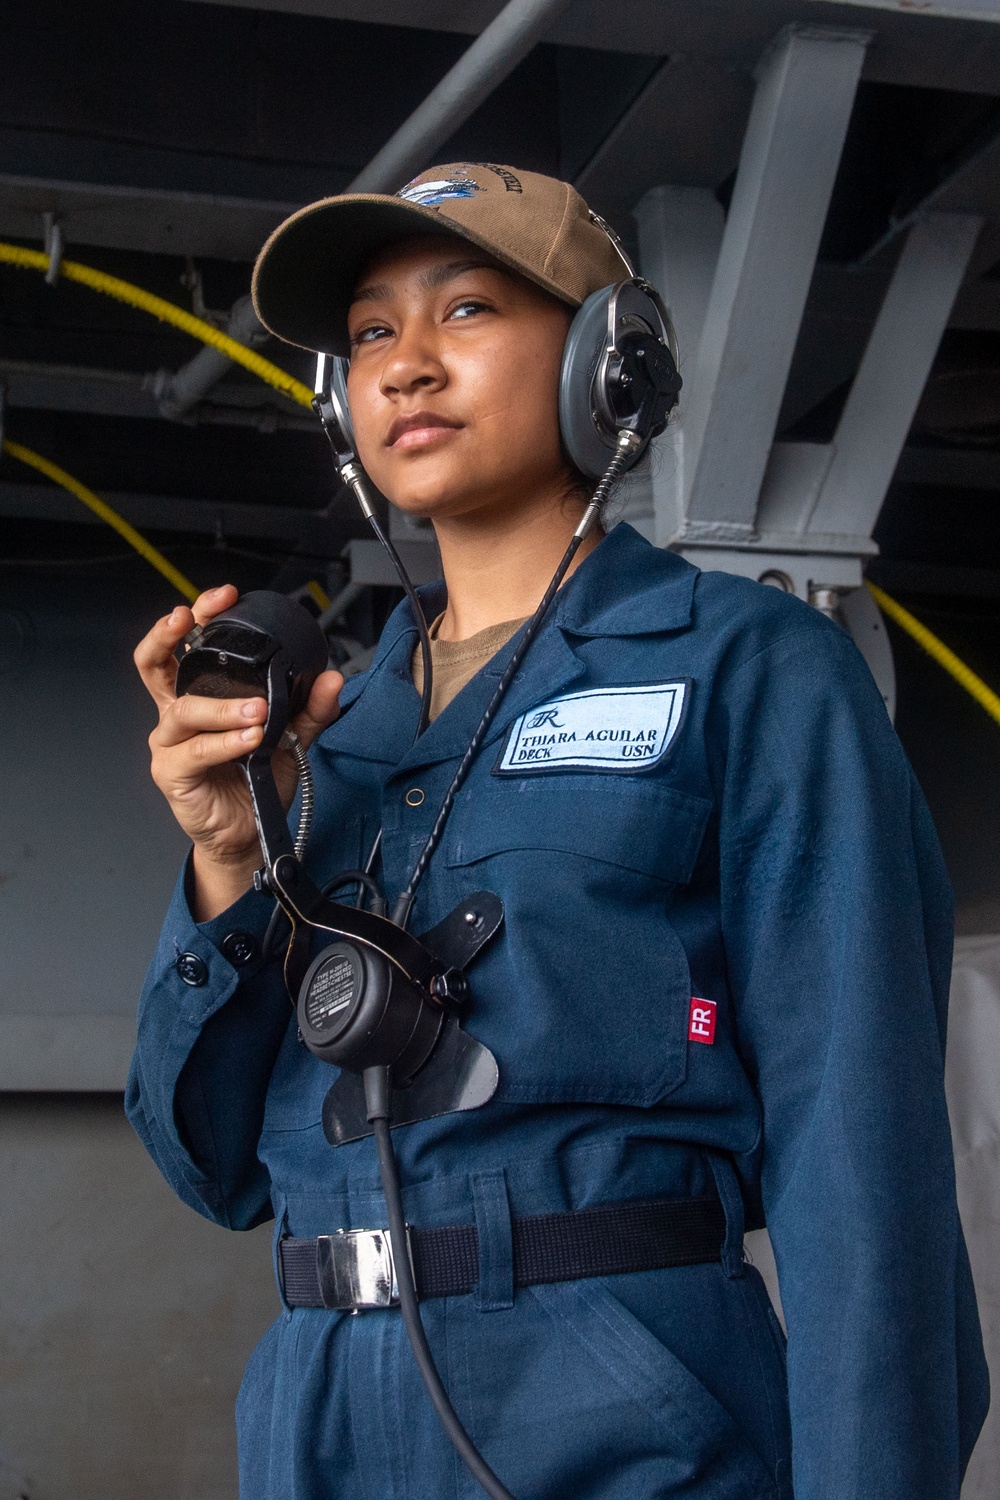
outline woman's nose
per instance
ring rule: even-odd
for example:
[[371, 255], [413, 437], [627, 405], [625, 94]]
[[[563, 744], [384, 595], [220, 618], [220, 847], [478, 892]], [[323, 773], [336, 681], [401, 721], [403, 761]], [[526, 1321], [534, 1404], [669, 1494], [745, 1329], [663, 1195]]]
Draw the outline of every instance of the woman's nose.
[[445, 383], [446, 375], [435, 348], [431, 331], [419, 325], [409, 324], [401, 328], [382, 370], [380, 385], [383, 395], [406, 394], [417, 389], [436, 389]]

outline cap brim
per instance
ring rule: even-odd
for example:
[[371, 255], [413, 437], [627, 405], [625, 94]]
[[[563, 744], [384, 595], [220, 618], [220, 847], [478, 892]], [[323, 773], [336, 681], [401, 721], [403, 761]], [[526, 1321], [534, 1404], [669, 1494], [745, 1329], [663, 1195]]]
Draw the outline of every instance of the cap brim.
[[371, 194], [344, 195], [306, 206], [279, 226], [264, 245], [254, 269], [252, 288], [253, 304], [262, 323], [280, 339], [313, 351], [350, 357], [346, 318], [362, 269], [376, 251], [394, 242], [419, 234], [444, 234], [475, 245], [565, 302], [565, 292], [503, 255], [482, 238], [428, 208], [393, 197]]

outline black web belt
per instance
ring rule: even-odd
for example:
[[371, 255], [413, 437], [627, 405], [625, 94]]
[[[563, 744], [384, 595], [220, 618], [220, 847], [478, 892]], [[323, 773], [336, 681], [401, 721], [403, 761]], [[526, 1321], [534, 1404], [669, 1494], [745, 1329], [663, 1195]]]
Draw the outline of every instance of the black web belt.
[[[719, 1259], [726, 1231], [725, 1213], [717, 1196], [622, 1202], [579, 1211], [512, 1218], [513, 1280], [516, 1287], [708, 1263]], [[289, 1306], [338, 1310], [395, 1305], [394, 1271], [386, 1230], [342, 1232], [310, 1239], [287, 1237], [279, 1241], [279, 1261], [285, 1300]], [[409, 1229], [409, 1250], [420, 1299], [464, 1295], [474, 1291], [479, 1279], [478, 1235], [475, 1224]]]

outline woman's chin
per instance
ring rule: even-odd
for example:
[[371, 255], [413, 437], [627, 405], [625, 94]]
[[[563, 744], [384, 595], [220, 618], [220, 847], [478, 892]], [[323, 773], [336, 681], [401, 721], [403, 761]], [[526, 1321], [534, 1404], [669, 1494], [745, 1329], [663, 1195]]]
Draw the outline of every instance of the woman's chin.
[[418, 485], [402, 485], [380, 488], [398, 509], [415, 519], [436, 520], [472, 513], [482, 508], [484, 503], [482, 494], [470, 493], [468, 483], [456, 482], [453, 475], [436, 481], [429, 477]]
[[368, 472], [383, 494], [408, 516], [435, 521], [480, 519], [490, 526], [498, 513], [510, 517], [533, 496], [561, 498], [566, 488], [566, 477], [559, 465], [553, 465], [551, 471], [539, 465], [513, 477], [491, 471], [472, 473], [469, 466], [423, 461], [417, 464], [396, 467], [386, 465], [383, 474]]

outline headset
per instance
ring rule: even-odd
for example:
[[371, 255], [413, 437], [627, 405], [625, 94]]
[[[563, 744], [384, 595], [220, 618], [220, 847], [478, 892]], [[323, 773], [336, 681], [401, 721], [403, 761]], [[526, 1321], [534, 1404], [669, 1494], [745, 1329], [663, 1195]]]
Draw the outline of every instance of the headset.
[[[593, 215], [617, 248], [629, 276], [590, 295], [573, 318], [564, 349], [559, 382], [559, 420], [563, 448], [574, 467], [597, 486], [536, 611], [517, 635], [515, 647], [453, 777], [431, 829], [390, 917], [374, 874], [380, 835], [361, 870], [343, 871], [319, 888], [302, 864], [313, 802], [309, 763], [289, 725], [326, 662], [326, 641], [318, 624], [301, 605], [269, 592], [248, 593], [233, 609], [191, 632], [181, 647], [176, 690], [220, 697], [260, 692], [268, 706], [263, 743], [242, 760], [264, 858], [254, 884], [272, 894], [291, 926], [283, 971], [303, 1042], [314, 1056], [342, 1070], [323, 1103], [323, 1128], [333, 1146], [373, 1133], [377, 1149], [402, 1317], [421, 1376], [446, 1432], [469, 1470], [492, 1500], [514, 1500], [471, 1442], [442, 1385], [420, 1319], [390, 1126], [482, 1106], [494, 1096], [499, 1076], [495, 1057], [459, 1024], [472, 1002], [466, 970], [503, 924], [503, 903], [492, 892], [476, 892], [419, 939], [407, 930], [416, 892], [440, 840], [460, 788], [574, 558], [617, 479], [638, 462], [676, 404], [681, 385], [673, 329], [660, 297], [633, 269], [609, 227]], [[417, 625], [425, 672], [417, 738], [428, 726], [433, 667], [426, 619], [405, 568], [379, 520], [377, 501], [358, 457], [347, 394], [347, 360], [319, 355], [314, 406], [332, 447], [335, 466], [392, 561]], [[293, 843], [273, 775], [271, 759], [279, 745], [294, 753], [303, 790], [299, 830]], [[351, 884], [359, 891], [354, 907], [332, 900], [332, 892]]]
[[[659, 293], [644, 279], [633, 274], [591, 294], [576, 313], [566, 339], [560, 372], [558, 402], [561, 439], [570, 462], [589, 480], [599, 480], [614, 457], [622, 430], [632, 432], [638, 439], [620, 473], [635, 466], [653, 438], [663, 431], [681, 389], [676, 341], [671, 321]], [[318, 401], [328, 404], [345, 445], [340, 451], [349, 463], [357, 464], [356, 445], [347, 392], [349, 361], [341, 356], [318, 355], [315, 389]], [[620, 246], [602, 223], [630, 272], [631, 268]]]

